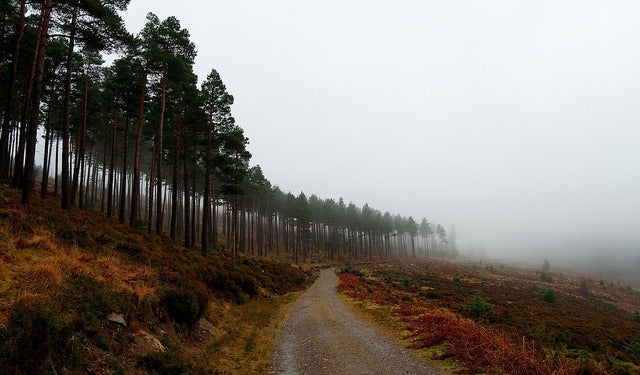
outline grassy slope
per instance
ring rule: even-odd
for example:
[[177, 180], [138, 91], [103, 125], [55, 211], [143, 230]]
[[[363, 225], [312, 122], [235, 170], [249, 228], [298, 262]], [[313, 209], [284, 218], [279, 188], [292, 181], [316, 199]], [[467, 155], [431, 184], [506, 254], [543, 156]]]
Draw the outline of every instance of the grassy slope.
[[[341, 278], [341, 290], [375, 320], [402, 334], [410, 345], [433, 357], [455, 359], [470, 373], [492, 372], [547, 373], [569, 374], [586, 373], [640, 374], [640, 323], [633, 313], [640, 305], [640, 293], [635, 289], [617, 282], [594, 280], [568, 273], [553, 273], [542, 282], [540, 272], [532, 269], [475, 263], [468, 264], [428, 261], [424, 262], [393, 262], [388, 264], [366, 265], [344, 269]], [[472, 302], [475, 295], [489, 305], [483, 313], [482, 305], [473, 312]], [[551, 302], [543, 298], [543, 290], [552, 290], [556, 299]]]
[[[128, 373], [266, 373], [276, 328], [273, 322], [282, 317], [283, 307], [295, 299], [296, 293], [308, 284], [310, 278], [296, 266], [271, 260], [241, 257], [234, 259], [191, 251], [166, 238], [131, 229], [102, 214], [76, 209], [65, 212], [58, 209], [58, 201], [54, 199], [36, 200], [32, 208], [20, 205], [17, 191], [0, 186], [0, 374], [9, 373]], [[134, 345], [136, 335], [142, 329], [159, 338], [167, 350], [160, 354], [145, 354]], [[196, 339], [194, 324], [201, 317], [206, 317], [215, 327], [215, 333], [203, 341]], [[106, 316], [111, 312], [125, 315], [128, 326], [123, 328], [106, 321]]]

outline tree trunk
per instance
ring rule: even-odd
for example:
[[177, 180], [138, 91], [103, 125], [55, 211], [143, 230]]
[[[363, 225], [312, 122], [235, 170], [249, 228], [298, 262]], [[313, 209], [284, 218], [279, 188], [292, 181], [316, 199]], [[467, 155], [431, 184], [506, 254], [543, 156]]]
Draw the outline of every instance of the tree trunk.
[[210, 157], [212, 139], [213, 123], [212, 112], [209, 115], [209, 120], [207, 136], [207, 147], [205, 153], [205, 174], [203, 204], [206, 209], [203, 210], [202, 231], [201, 250], [204, 254], [207, 251], [209, 238], [210, 212], [208, 208], [211, 204], [210, 195], [210, 186], [211, 188], [210, 178], [211, 174]]
[[172, 192], [172, 211], [170, 225], [170, 238], [174, 240], [176, 239], [177, 213], [179, 208], [178, 205], [178, 173], [179, 175], [178, 165], [180, 145], [181, 121], [181, 114], [182, 113], [178, 112], [177, 119], [177, 128], [175, 136], [174, 153], [173, 172], [172, 185], [173, 183]]
[[62, 166], [62, 183], [61, 181], [62, 194], [61, 205], [62, 209], [70, 209], [70, 203], [69, 178], [70, 177], [69, 154], [69, 121], [70, 109], [71, 87], [72, 65], [74, 50], [75, 36], [77, 19], [78, 5], [78, 0], [74, 1], [74, 8], [72, 18], [70, 34], [68, 51], [66, 67], [65, 86], [63, 110], [63, 135]]
[[129, 226], [133, 228], [135, 226], [138, 215], [138, 207], [140, 199], [140, 154], [142, 129], [144, 110], [144, 101], [146, 93], [147, 77], [145, 73], [141, 94], [139, 108], [139, 115], [136, 139], [134, 162], [133, 182], [131, 190], [131, 205]]
[[11, 187], [16, 188], [21, 185], [23, 173], [27, 132], [27, 124], [30, 119], [30, 114], [33, 85], [36, 73], [40, 48], [39, 47], [42, 40], [42, 25], [44, 25], [46, 11], [46, 7], [43, 7], [41, 17], [40, 25], [38, 30], [32, 65], [30, 72], [25, 79], [25, 88], [23, 94], [22, 114], [20, 124], [16, 155], [14, 158], [14, 169]]
[[148, 191], [148, 232], [151, 233], [152, 229], [153, 216], [152, 215], [153, 211], [153, 207], [154, 191], [153, 192], [154, 184], [154, 176], [156, 164], [156, 158], [157, 142], [158, 141], [154, 140], [152, 151], [152, 155], [151, 172], [149, 176]]
[[124, 224], [125, 220], [126, 196], [127, 188], [126, 190], [127, 162], [128, 139], [129, 123], [129, 119], [128, 116], [125, 120], [125, 126], [123, 146], [123, 155], [122, 174], [120, 184], [121, 188], [120, 193], [119, 222]]
[[101, 185], [102, 183], [101, 192], [101, 212], [105, 212], [106, 187], [106, 181], [107, 161], [106, 163], [107, 158], [108, 142], [105, 136], [103, 151], [102, 168], [102, 172]]
[[167, 63], [165, 60], [163, 71], [162, 90], [161, 103], [160, 118], [158, 132], [157, 164], [157, 209], [156, 234], [162, 235], [163, 229], [163, 211], [162, 186], [163, 182], [162, 178], [163, 148], [163, 133], [164, 117], [166, 102], [166, 94], [167, 68]]
[[191, 186], [192, 190], [192, 195], [191, 216], [192, 220], [191, 227], [191, 240], [190, 242], [191, 246], [195, 246], [196, 232], [196, 228], [198, 224], [197, 222], [196, 213], [196, 196], [195, 173], [192, 177], [192, 182]]
[[114, 118], [112, 130], [111, 150], [110, 159], [110, 164], [108, 185], [107, 200], [107, 217], [111, 217], [113, 212], [113, 197], [114, 183], [115, 161], [115, 157], [116, 137], [118, 118], [119, 110], [116, 108], [114, 111]]
[[189, 183], [187, 163], [187, 154], [185, 151], [183, 154], [183, 171], [184, 175], [183, 179], [184, 189], [184, 233], [185, 247], [190, 248], [192, 247], [190, 225], [190, 208]]
[[78, 163], [76, 166], [74, 173], [74, 187], [73, 187], [71, 200], [73, 201], [75, 196], [76, 188], [79, 190], [78, 199], [78, 203], [80, 208], [82, 208], [84, 198], [83, 193], [84, 191], [81, 177], [79, 185], [77, 182], [77, 177], [78, 165], [81, 169], [84, 177], [85, 157], [86, 129], [87, 121], [88, 88], [88, 76], [86, 71], [84, 77], [85, 79], [84, 101], [83, 112], [83, 118], [81, 131], [80, 136], [80, 143], [78, 153]]
[[45, 142], [44, 159], [42, 168], [41, 191], [41, 196], [43, 199], [46, 195], [48, 188], [49, 167], [50, 159], [50, 149], [52, 148], [51, 139], [52, 134], [51, 127], [52, 107], [54, 91], [54, 87], [52, 87], [51, 92], [47, 113], [47, 118], [45, 128]]
[[57, 133], [56, 138], [56, 152], [55, 159], [54, 180], [54, 196], [58, 195], [58, 179], [59, 153], [59, 136]]
[[18, 64], [21, 41], [24, 34], [25, 24], [26, 0], [22, 0], [20, 10], [20, 19], [16, 28], [16, 39], [14, 43], [14, 47], [12, 57], [12, 62], [8, 85], [7, 96], [1, 130], [0, 143], [0, 179], [4, 180], [8, 178], [9, 168], [9, 135], [11, 128], [11, 123], [13, 108], [13, 101], [15, 90], [15, 84]]
[[44, 69], [46, 47], [48, 40], [48, 33], [52, 4], [52, 0], [47, 0], [43, 9], [43, 16], [40, 35], [41, 41], [38, 45], [37, 62], [34, 79], [34, 85], [33, 92], [31, 114], [29, 121], [24, 172], [22, 183], [22, 203], [28, 206], [31, 202], [31, 196], [34, 185], [33, 181], [34, 175], [35, 159], [35, 155], [37, 139], [38, 119], [40, 100], [40, 94]]

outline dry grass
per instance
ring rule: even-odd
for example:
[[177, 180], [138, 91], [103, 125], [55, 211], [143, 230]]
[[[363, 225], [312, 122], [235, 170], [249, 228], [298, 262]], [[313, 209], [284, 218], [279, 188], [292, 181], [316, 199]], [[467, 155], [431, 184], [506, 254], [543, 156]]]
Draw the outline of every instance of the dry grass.
[[[346, 268], [340, 279], [340, 287], [355, 300], [358, 307], [398, 332], [405, 330], [411, 331], [411, 342], [415, 347], [425, 349], [440, 357], [454, 356], [466, 364], [469, 372], [484, 371], [504, 371], [508, 373], [542, 373], [565, 374], [591, 373], [640, 374], [640, 347], [638, 343], [640, 325], [630, 312], [619, 309], [621, 299], [637, 307], [638, 292], [631, 287], [604, 283], [589, 282], [585, 289], [583, 277], [566, 273], [553, 273], [553, 283], [542, 281], [538, 271], [524, 268], [440, 262], [421, 262], [417, 261]], [[476, 296], [480, 296], [493, 306], [477, 316], [470, 306]], [[546, 288], [556, 291], [557, 299], [553, 302], [545, 301], [541, 292]]]
[[419, 357], [427, 359], [436, 367], [447, 374], [463, 373], [468, 366], [452, 357], [442, 358], [442, 353], [446, 348], [442, 345], [425, 348], [421, 348], [415, 347], [413, 338], [410, 331], [406, 329], [406, 323], [402, 322], [399, 316], [393, 313], [393, 308], [387, 304], [379, 304], [367, 299], [359, 299], [350, 297], [340, 290], [338, 296], [354, 313], [375, 326], [377, 330], [410, 350]]
[[212, 305], [208, 317], [217, 327], [216, 334], [208, 341], [201, 354], [203, 359], [212, 365], [220, 374], [268, 374], [275, 342], [290, 309], [302, 292], [294, 292], [286, 295], [264, 299], [257, 299], [243, 305], [238, 305], [227, 303], [220, 305]]
[[[33, 207], [23, 207], [15, 190], [0, 187], [0, 335], [13, 324], [9, 318], [19, 312], [20, 300], [32, 298], [60, 316], [50, 316], [52, 327], [69, 327], [58, 331], [63, 346], [52, 343], [45, 344], [46, 361], [35, 366], [47, 371], [64, 366], [73, 373], [90, 367], [99, 373], [108, 373], [106, 363], [117, 363], [127, 373], [163, 372], [140, 364], [141, 359], [128, 350], [130, 336], [139, 329], [145, 329], [168, 341], [169, 354], [155, 359], [159, 366], [176, 366], [189, 373], [202, 368], [205, 372], [267, 374], [269, 367], [272, 347], [287, 308], [298, 297], [294, 291], [305, 286], [306, 275], [294, 266], [269, 260], [244, 257], [202, 256], [199, 252], [186, 249], [169, 239], [130, 229], [101, 214], [75, 209], [61, 211], [56, 200], [35, 198]], [[162, 300], [164, 293], [172, 290], [187, 290], [210, 301], [205, 315], [216, 328], [216, 334], [204, 344], [195, 340], [187, 323], [177, 323]], [[19, 352], [0, 341], [0, 373], [4, 373], [3, 360], [11, 361], [19, 369], [35, 365], [5, 356]], [[106, 315], [112, 312], [124, 313], [129, 325], [125, 330], [115, 330], [105, 322]], [[27, 313], [23, 324], [30, 325]], [[80, 346], [72, 340], [81, 340]]]

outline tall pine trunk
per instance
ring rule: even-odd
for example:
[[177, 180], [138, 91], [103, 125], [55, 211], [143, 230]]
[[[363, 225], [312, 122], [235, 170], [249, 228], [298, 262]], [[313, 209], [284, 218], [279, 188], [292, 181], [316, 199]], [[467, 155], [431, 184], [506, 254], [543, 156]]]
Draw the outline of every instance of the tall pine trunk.
[[52, 138], [51, 120], [52, 116], [53, 100], [55, 88], [56, 87], [52, 86], [51, 91], [48, 108], [47, 115], [46, 125], [44, 159], [43, 166], [43, 170], [41, 182], [41, 195], [43, 198], [46, 196], [48, 188], [49, 168], [52, 143], [51, 136]]
[[163, 148], [163, 130], [166, 101], [167, 66], [167, 62], [165, 60], [163, 71], [162, 90], [161, 103], [160, 118], [158, 132], [157, 165], [157, 209], [156, 234], [162, 235], [163, 229], [163, 209], [162, 188], [163, 182], [162, 178]]
[[152, 151], [152, 155], [151, 172], [149, 176], [148, 191], [148, 228], [148, 232], [151, 233], [152, 229], [153, 216], [152, 215], [153, 211], [153, 207], [154, 191], [153, 192], [154, 184], [154, 176], [156, 160], [157, 141], [154, 140]]
[[2, 123], [0, 139], [0, 180], [8, 179], [10, 154], [9, 151], [9, 134], [11, 130], [11, 120], [13, 117], [13, 102], [15, 90], [15, 85], [21, 41], [24, 34], [25, 24], [26, 0], [22, 0], [20, 10], [20, 19], [16, 28], [16, 38], [12, 55], [12, 61], [8, 84], [7, 96]]
[[23, 94], [22, 112], [20, 121], [19, 134], [17, 140], [17, 150], [14, 159], [12, 186], [14, 188], [21, 186], [24, 164], [25, 151], [27, 135], [27, 124], [30, 118], [31, 101], [32, 95], [33, 85], [36, 73], [40, 48], [39, 47], [42, 40], [42, 26], [44, 23], [46, 11], [46, 7], [42, 8], [40, 25], [38, 30], [31, 69], [25, 79], [25, 88]]
[[207, 147], [205, 153], [205, 174], [203, 204], [204, 208], [203, 211], [202, 228], [201, 249], [202, 253], [206, 253], [208, 248], [209, 236], [209, 228], [210, 212], [209, 207], [211, 206], [210, 195], [210, 185], [211, 167], [210, 156], [212, 139], [213, 121], [212, 115], [210, 115], [207, 136]]
[[129, 126], [129, 120], [128, 116], [125, 120], [125, 125], [123, 147], [123, 156], [122, 173], [120, 184], [120, 196], [119, 219], [120, 224], [125, 222], [126, 195], [127, 189], [126, 190], [127, 163], [128, 140]]
[[135, 227], [136, 221], [138, 217], [138, 211], [140, 196], [140, 154], [142, 129], [144, 110], [144, 102], [146, 93], [147, 77], [145, 73], [141, 94], [139, 108], [139, 113], [134, 160], [134, 164], [133, 181], [131, 191], [131, 205], [129, 225], [131, 227]]
[[[87, 117], [88, 93], [88, 74], [85, 72], [84, 78], [85, 80], [83, 114], [82, 126], [80, 134], [80, 143], [78, 151], [78, 161], [74, 173], [74, 181], [71, 199], [73, 201], [75, 197], [76, 189], [78, 189], [78, 203], [79, 207], [83, 207], [84, 197], [84, 192], [82, 179], [84, 175], [85, 161], [85, 147], [86, 139]], [[79, 183], [77, 181], [79, 168], [81, 168], [82, 174]]]
[[117, 133], [118, 114], [119, 112], [117, 108], [114, 111], [114, 118], [112, 132], [111, 150], [110, 161], [110, 166], [108, 183], [107, 202], [107, 217], [111, 217], [113, 212], [113, 199], [114, 181], [115, 163], [116, 131]]
[[48, 33], [52, 3], [52, 0], [47, 0], [44, 5], [40, 36], [41, 40], [38, 46], [38, 56], [34, 79], [34, 84], [32, 102], [31, 115], [29, 121], [25, 164], [22, 185], [22, 203], [26, 205], [30, 205], [31, 196], [34, 185], [33, 180], [34, 176], [35, 158], [36, 145], [37, 141], [38, 117], [40, 102], [40, 94], [44, 69], [46, 47], [48, 40]]
[[185, 247], [190, 248], [192, 247], [190, 227], [190, 209], [189, 180], [187, 164], [187, 153], [183, 151], [183, 170], [184, 176], [183, 180], [184, 188], [184, 233]]
[[181, 127], [181, 112], [178, 112], [177, 119], [177, 128], [175, 136], [174, 153], [173, 172], [172, 185], [173, 183], [172, 192], [172, 205], [171, 203], [172, 211], [170, 225], [170, 238], [175, 240], [176, 236], [177, 217], [177, 213], [179, 209], [178, 204], [178, 176], [179, 172], [178, 165], [180, 145]]
[[61, 189], [62, 190], [61, 205], [62, 209], [70, 209], [70, 193], [69, 189], [70, 177], [69, 152], [69, 125], [70, 109], [71, 89], [72, 65], [74, 50], [76, 28], [78, 8], [78, 0], [74, 2], [68, 50], [66, 68], [63, 113], [63, 119], [62, 123], [63, 127], [62, 174]]

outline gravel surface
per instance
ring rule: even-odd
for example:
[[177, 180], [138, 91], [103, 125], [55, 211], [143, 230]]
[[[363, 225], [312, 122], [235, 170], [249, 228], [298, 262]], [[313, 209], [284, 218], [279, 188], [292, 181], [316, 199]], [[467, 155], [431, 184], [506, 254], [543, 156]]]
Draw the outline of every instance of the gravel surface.
[[399, 346], [392, 340], [376, 331], [374, 327], [351, 312], [336, 296], [337, 277], [333, 268], [321, 271], [319, 278], [312, 286], [296, 303], [280, 335], [277, 349], [272, 360], [271, 374], [421, 374], [442, 374], [426, 361], [417, 357], [407, 350]]

